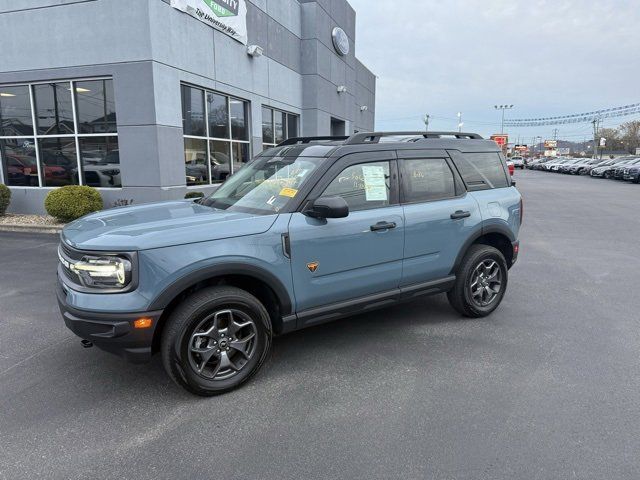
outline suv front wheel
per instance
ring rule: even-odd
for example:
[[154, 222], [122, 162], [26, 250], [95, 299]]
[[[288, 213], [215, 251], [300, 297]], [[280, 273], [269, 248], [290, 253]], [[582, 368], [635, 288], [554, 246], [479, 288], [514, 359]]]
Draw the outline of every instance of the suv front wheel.
[[176, 383], [194, 394], [208, 396], [224, 393], [238, 387], [256, 373], [266, 359], [271, 343], [271, 324], [268, 312], [259, 300], [244, 290], [234, 287], [222, 286], [203, 289], [186, 298], [173, 312], [163, 333], [161, 349], [165, 370]]
[[457, 273], [456, 279], [453, 289], [447, 295], [450, 303], [454, 309], [464, 316], [476, 318], [486, 316], [493, 312], [500, 304], [506, 291], [508, 278], [508, 270], [506, 261], [502, 253], [495, 248], [487, 245], [478, 244], [471, 246], [462, 261]]

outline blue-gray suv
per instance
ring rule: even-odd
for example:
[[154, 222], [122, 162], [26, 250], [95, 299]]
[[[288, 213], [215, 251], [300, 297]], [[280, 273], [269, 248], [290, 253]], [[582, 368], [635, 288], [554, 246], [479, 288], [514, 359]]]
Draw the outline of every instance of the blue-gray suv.
[[521, 197], [507, 172], [505, 160], [497, 145], [475, 134], [398, 132], [394, 133], [359, 133], [349, 137], [295, 138], [262, 153], [227, 180], [211, 196], [198, 200], [174, 201], [113, 209], [86, 216], [64, 227], [59, 248], [58, 301], [66, 325], [89, 346], [94, 345], [135, 362], [147, 361], [155, 351], [160, 353], [166, 370], [174, 381], [196, 395], [214, 395], [235, 388], [255, 374], [268, 356], [273, 336], [422, 296], [446, 292], [453, 308], [467, 317], [484, 317], [497, 308], [505, 295], [509, 270], [517, 259], [523, 210]]

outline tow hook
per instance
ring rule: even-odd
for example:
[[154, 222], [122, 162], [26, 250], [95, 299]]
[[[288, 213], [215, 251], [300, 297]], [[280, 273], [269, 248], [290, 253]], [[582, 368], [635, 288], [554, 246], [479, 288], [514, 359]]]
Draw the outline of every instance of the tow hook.
[[81, 344], [83, 348], [89, 348], [93, 347], [93, 343], [91, 341], [82, 339], [84, 340], [81, 340]]

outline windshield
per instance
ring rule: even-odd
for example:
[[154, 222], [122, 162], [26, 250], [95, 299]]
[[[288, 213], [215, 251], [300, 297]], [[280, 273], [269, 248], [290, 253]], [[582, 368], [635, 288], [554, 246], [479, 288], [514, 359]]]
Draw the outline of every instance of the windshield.
[[323, 159], [314, 158], [260, 157], [233, 175], [210, 196], [202, 201], [203, 205], [218, 209], [268, 215], [280, 212], [288, 203], [294, 199], [301, 188], [308, 180], [320, 164]]

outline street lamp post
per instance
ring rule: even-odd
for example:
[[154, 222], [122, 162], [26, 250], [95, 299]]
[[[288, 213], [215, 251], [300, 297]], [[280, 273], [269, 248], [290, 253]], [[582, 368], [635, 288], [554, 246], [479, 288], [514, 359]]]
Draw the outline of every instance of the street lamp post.
[[502, 111], [501, 130], [501, 134], [505, 133], [504, 132], [504, 122], [505, 110], [511, 109], [515, 106], [513, 105], [496, 105], [493, 107], [497, 110], [501, 110]]
[[461, 132], [463, 124], [462, 119], [462, 112], [458, 112], [457, 114], [458, 120], [458, 131]]

